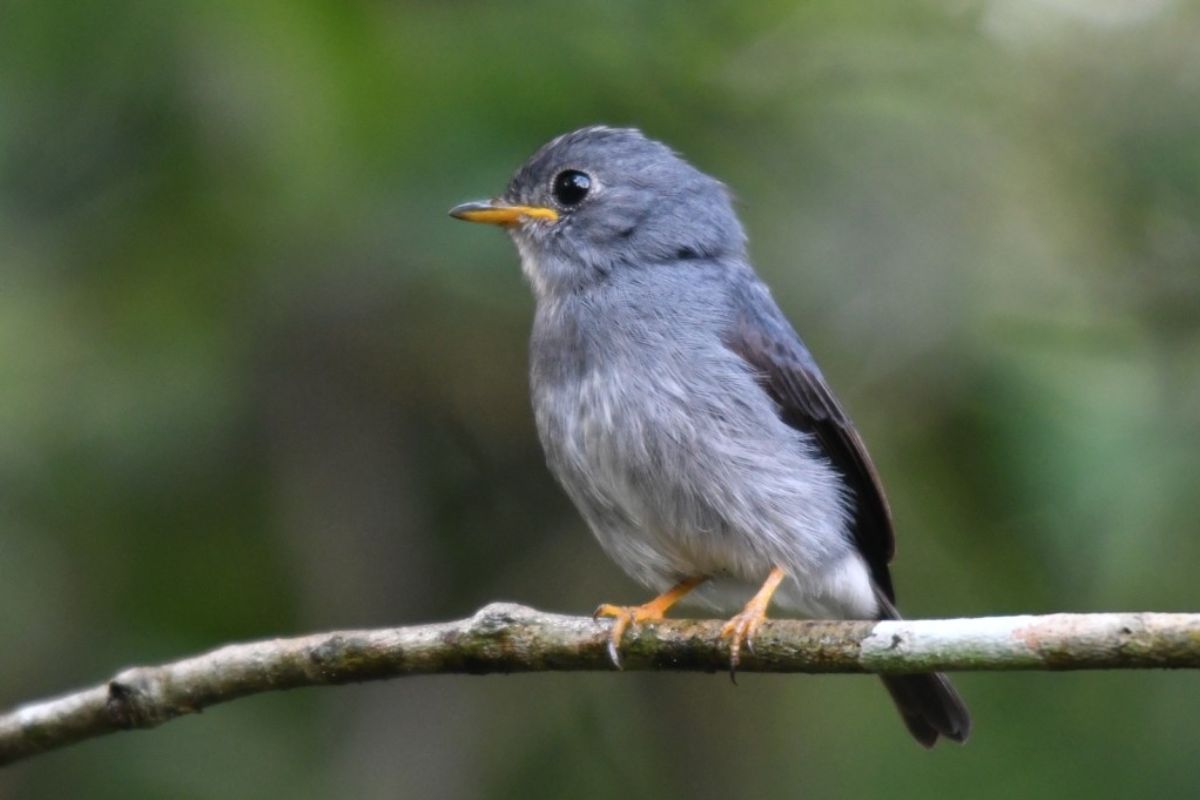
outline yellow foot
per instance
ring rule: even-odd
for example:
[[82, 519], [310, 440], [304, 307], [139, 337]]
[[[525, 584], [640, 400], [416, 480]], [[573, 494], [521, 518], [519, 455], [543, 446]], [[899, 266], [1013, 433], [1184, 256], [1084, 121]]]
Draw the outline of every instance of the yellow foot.
[[619, 647], [624, 633], [630, 624], [662, 620], [666, 611], [697, 586], [704, 582], [705, 577], [687, 577], [654, 599], [641, 606], [619, 606], [603, 604], [597, 608], [592, 618], [611, 617], [614, 621], [611, 629], [608, 653], [615, 667], [621, 668], [619, 653]]
[[729, 620], [721, 629], [721, 638], [729, 640], [730, 664], [730, 677], [736, 684], [736, 671], [740, 661], [740, 654], [743, 646], [753, 654], [753, 637], [766, 618], [768, 608], [772, 596], [786, 575], [781, 568], [776, 567], [770, 573], [763, 585], [742, 611]]
[[721, 638], [729, 640], [730, 670], [731, 679], [735, 679], [736, 670], [740, 662], [740, 654], [743, 646], [752, 654], [754, 653], [753, 638], [757, 630], [766, 619], [766, 608], [748, 608], [747, 608], [725, 623], [721, 631]]
[[665, 610], [653, 601], [641, 606], [619, 606], [608, 604], [601, 604], [593, 614], [593, 619], [597, 620], [603, 617], [608, 617], [613, 619], [608, 646], [608, 654], [615, 667], [621, 668], [619, 649], [624, 633], [631, 624], [663, 620]]

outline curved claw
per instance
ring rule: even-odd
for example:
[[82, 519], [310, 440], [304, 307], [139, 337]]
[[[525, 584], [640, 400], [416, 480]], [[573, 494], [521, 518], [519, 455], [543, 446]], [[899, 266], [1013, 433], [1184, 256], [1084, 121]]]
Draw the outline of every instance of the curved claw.
[[736, 671], [740, 661], [740, 655], [743, 645], [752, 655], [754, 651], [753, 638], [758, 629], [765, 620], [765, 611], [757, 608], [748, 608], [731, 619], [722, 627], [721, 634], [722, 639], [729, 639], [730, 665], [730, 678], [736, 684]]
[[598, 621], [602, 617], [609, 617], [613, 619], [607, 650], [610, 660], [617, 669], [622, 669], [619, 651], [620, 643], [627, 628], [633, 621], [642, 621], [637, 618], [639, 609], [635, 607], [624, 607], [607, 604], [601, 604], [593, 614], [593, 620]]
[[639, 606], [619, 606], [608, 604], [601, 604], [593, 614], [593, 619], [598, 621], [600, 617], [611, 617], [614, 621], [611, 629], [607, 652], [614, 666], [621, 670], [619, 649], [621, 641], [626, 630], [631, 624], [662, 620], [666, 611], [670, 609], [677, 601], [705, 580], [706, 577], [686, 577], [678, 583], [649, 602]]
[[759, 590], [746, 605], [744, 609], [728, 621], [721, 630], [721, 638], [730, 640], [730, 678], [736, 685], [736, 672], [740, 659], [741, 648], [744, 644], [752, 655], [754, 651], [753, 637], [766, 618], [767, 611], [772, 596], [786, 576], [786, 572], [778, 566], [773, 568]]

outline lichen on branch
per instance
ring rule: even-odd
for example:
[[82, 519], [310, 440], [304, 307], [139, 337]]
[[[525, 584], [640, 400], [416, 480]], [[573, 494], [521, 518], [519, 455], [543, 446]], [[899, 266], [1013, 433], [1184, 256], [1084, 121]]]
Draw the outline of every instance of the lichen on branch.
[[[543, 612], [510, 603], [495, 603], [460, 621], [395, 628], [342, 631], [229, 645], [172, 663], [126, 669], [103, 684], [52, 699], [27, 704], [0, 715], [0, 765], [108, 733], [156, 726], [177, 717], [247, 695], [281, 689], [340, 684], [423, 674], [614, 670], [606, 651], [608, 622]], [[768, 620], [757, 633], [753, 652], [742, 653], [739, 672], [876, 673], [970, 670], [1036, 670], [1200, 668], [1200, 614], [1110, 613], [1102, 614], [1061, 614], [942, 620], [850, 621]], [[631, 629], [623, 641], [622, 665], [625, 670], [724, 672], [729, 666], [720, 620], [668, 620]]]

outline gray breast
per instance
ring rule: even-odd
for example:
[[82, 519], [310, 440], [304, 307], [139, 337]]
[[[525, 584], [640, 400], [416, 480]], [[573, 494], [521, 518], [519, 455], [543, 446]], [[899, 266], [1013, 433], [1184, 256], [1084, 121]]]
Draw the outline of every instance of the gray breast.
[[708, 328], [687, 311], [685, 298], [658, 304], [652, 314], [611, 308], [612, 299], [591, 297], [540, 303], [532, 345], [532, 389], [537, 424], [551, 469], [584, 515], [606, 552], [633, 577], [655, 588], [686, 575], [730, 575], [755, 583], [775, 564], [784, 564], [798, 577], [819, 571], [849, 553], [846, 506], [839, 478], [801, 433], [787, 427], [745, 363], [722, 344], [716, 324]]

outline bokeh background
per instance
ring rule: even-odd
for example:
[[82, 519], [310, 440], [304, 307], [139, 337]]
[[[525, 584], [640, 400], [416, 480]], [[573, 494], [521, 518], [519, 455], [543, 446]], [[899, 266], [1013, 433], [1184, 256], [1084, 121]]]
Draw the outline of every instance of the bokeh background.
[[[896, 507], [900, 545], [894, 573], [910, 617], [1099, 610], [1196, 610], [1200, 536], [1200, 4], [1183, 0], [805, 0], [801, 2], [304, 2], [6, 2], [0, 8], [0, 707], [94, 682], [129, 664], [166, 660], [237, 639], [460, 617], [497, 598], [573, 613], [645, 596], [606, 560], [545, 470], [528, 410], [525, 343], [533, 306], [506, 236], [446, 218], [452, 203], [498, 192], [516, 165], [551, 135], [592, 122], [639, 125], [734, 187], [756, 260], [866, 435]], [[439, 797], [1187, 797], [1200, 788], [1197, 675], [1143, 674], [969, 674], [956, 679], [977, 717], [972, 742], [925, 753], [908, 739], [876, 681], [859, 677], [724, 676], [615, 674], [429, 678], [250, 698], [147, 732], [108, 737], [0, 770], [0, 796], [16, 798]]]

